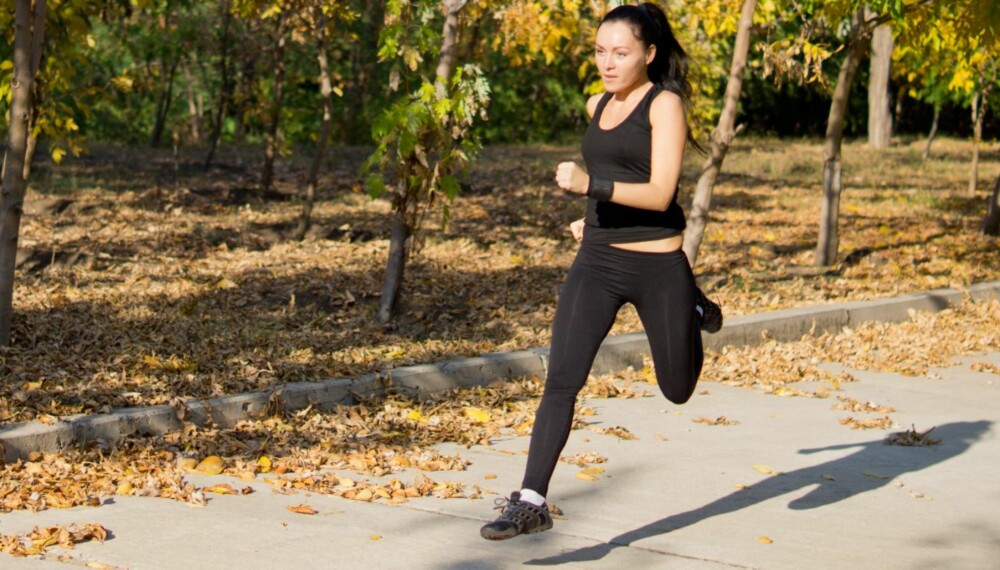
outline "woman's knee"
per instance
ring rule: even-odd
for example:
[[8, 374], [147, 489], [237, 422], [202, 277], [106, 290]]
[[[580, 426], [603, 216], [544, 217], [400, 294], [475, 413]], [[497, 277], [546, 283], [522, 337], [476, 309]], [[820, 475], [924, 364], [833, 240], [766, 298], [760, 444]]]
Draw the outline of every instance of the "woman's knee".
[[680, 386], [665, 386], [661, 385], [661, 391], [666, 398], [672, 403], [680, 405], [685, 403], [690, 399], [694, 392], [695, 383], [691, 383], [690, 385]]

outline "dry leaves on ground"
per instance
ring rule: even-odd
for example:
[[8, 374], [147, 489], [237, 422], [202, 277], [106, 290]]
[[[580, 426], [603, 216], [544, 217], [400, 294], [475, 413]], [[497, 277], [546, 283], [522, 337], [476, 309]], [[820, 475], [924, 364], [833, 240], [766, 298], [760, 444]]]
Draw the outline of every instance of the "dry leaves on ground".
[[971, 369], [976, 372], [989, 373], [1000, 375], [1000, 366], [987, 362], [976, 362], [971, 365]]
[[731, 420], [722, 415], [716, 418], [701, 417], [690, 420], [694, 423], [698, 423], [713, 426], [724, 426], [739, 425], [738, 421]]
[[17, 535], [0, 535], [0, 551], [18, 557], [22, 557], [43, 554], [51, 547], [56, 546], [67, 549], [73, 549], [76, 544], [93, 540], [104, 542], [108, 536], [108, 531], [100, 524], [85, 524], [81, 526], [76, 525], [45, 527], [36, 527], [23, 536]]
[[921, 447], [922, 446], [931, 446], [939, 444], [940, 440], [929, 437], [929, 435], [936, 427], [932, 427], [923, 432], [919, 432], [911, 425], [911, 429], [903, 432], [898, 432], [890, 435], [883, 441], [886, 445], [909, 446]]
[[[389, 204], [354, 192], [359, 153], [337, 152], [335, 169], [324, 176], [309, 238], [301, 242], [288, 238], [300, 210], [294, 201], [262, 197], [249, 190], [254, 174], [229, 157], [227, 168], [179, 180], [177, 188], [161, 186], [161, 169], [173, 159], [169, 153], [107, 148], [94, 156], [68, 159], [37, 180], [23, 223], [13, 346], [0, 352], [0, 421], [13, 422], [121, 407], [169, 403], [178, 397], [205, 397], [269, 389], [281, 383], [360, 374], [455, 357], [548, 345], [557, 291], [578, 247], [565, 229], [583, 205], [551, 184], [552, 167], [578, 153], [576, 148], [494, 147], [473, 166], [472, 185], [453, 203], [450, 223], [443, 230], [437, 212], [427, 222], [425, 246], [407, 266], [406, 309], [394, 327], [381, 327], [371, 317], [380, 295], [389, 224]], [[842, 207], [841, 265], [827, 272], [812, 269], [818, 175], [810, 161], [819, 147], [807, 141], [745, 140], [732, 148], [713, 199], [717, 206], [699, 258], [700, 279], [729, 316], [837, 300], [856, 300], [998, 279], [997, 240], [975, 233], [986, 206], [985, 195], [965, 198], [965, 141], [940, 141], [942, 156], [914, 169], [907, 144], [892, 148], [876, 162], [867, 160], [864, 144], [845, 144], [844, 159], [856, 163]], [[820, 394], [768, 380], [770, 369], [733, 368], [722, 358], [718, 380], [755, 383], [791, 395]], [[808, 359], [791, 362], [777, 376], [817, 377]], [[639, 331], [642, 325], [631, 308], [624, 310], [612, 333]], [[294, 195], [298, 166], [279, 177], [276, 197]], [[699, 162], [690, 156], [683, 173], [686, 189], [698, 174]], [[913, 361], [876, 357], [904, 368]], [[194, 157], [182, 152], [181, 162], [194, 165]]]
[[854, 429], [887, 429], [893, 426], [893, 422], [890, 416], [884, 416], [879, 418], [865, 418], [859, 419], [852, 417], [843, 418], [840, 420], [840, 424], [849, 426]]
[[[780, 343], [770, 340], [761, 345], [741, 348], [727, 347], [720, 353], [707, 353], [702, 380], [753, 388], [775, 395], [795, 395], [809, 397], [828, 397], [830, 393], [839, 390], [842, 383], [854, 381], [853, 376], [845, 372], [835, 374], [819, 367], [824, 362], [838, 363], [850, 369], [896, 372], [912, 376], [929, 374], [931, 367], [943, 367], [952, 364], [956, 358], [1000, 349], [1000, 329], [995, 323], [1000, 322], [1000, 301], [967, 301], [961, 305], [938, 312], [912, 312], [910, 320], [900, 323], [864, 322], [835, 334], [805, 335], [797, 342]], [[837, 408], [857, 412], [890, 413], [891, 408], [842, 399]]]

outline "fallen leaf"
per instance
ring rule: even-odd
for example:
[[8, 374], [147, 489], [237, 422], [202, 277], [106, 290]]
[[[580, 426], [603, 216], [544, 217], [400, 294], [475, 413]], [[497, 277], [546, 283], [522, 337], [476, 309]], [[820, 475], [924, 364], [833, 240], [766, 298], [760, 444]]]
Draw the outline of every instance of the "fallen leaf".
[[864, 471], [863, 474], [868, 477], [878, 479], [890, 479], [891, 477], [875, 472], [871, 471]]
[[272, 462], [269, 457], [265, 456], [261, 456], [256, 463], [260, 473], [267, 473], [271, 471], [272, 466]]
[[381, 539], [383, 537], [380, 535], [371, 535], [370, 538], [370, 540], [375, 541], [377, 541]]
[[758, 537], [759, 542], [763, 543], [764, 544], [772, 544], [773, 540], [771, 538], [762, 535]]
[[489, 422], [491, 418], [489, 413], [479, 408], [473, 407], [465, 407], [464, 410], [465, 415], [469, 418], [478, 423], [482, 423]]
[[911, 425], [911, 429], [907, 431], [895, 433], [887, 437], [884, 441], [886, 445], [909, 446], [930, 446], [939, 444], [941, 440], [930, 438], [929, 435], [936, 427], [932, 427], [924, 432], [917, 432], [914, 426]]
[[309, 515], [314, 515], [318, 513], [313, 507], [307, 504], [303, 503], [296, 505], [287, 507], [288, 510], [295, 513]]
[[493, 474], [488, 474], [484, 476], [484, 479], [489, 480], [496, 479], [497, 477], [497, 475]]
[[233, 495], [240, 494], [231, 485], [225, 483], [204, 487], [202, 489], [202, 491], [212, 493], [226, 495]]
[[198, 464], [195, 468], [197, 472], [208, 475], [216, 475], [221, 473], [223, 468], [223, 461], [221, 457], [213, 455], [207, 457], [200, 462]]
[[591, 474], [581, 471], [576, 474], [576, 478], [587, 481], [598, 481], [597, 477]]
[[755, 470], [760, 473], [770, 475], [781, 475], [782, 473], [773, 469], [773, 468], [760, 464], [756, 464], [751, 467]]

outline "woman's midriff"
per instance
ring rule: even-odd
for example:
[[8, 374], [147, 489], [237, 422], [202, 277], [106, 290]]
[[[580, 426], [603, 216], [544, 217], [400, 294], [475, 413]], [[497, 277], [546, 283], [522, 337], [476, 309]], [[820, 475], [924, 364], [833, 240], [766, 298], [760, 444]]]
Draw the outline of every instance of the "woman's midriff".
[[683, 244], [683, 235], [673, 236], [673, 237], [641, 242], [628, 243], [610, 244], [613, 247], [630, 251], [649, 253], [667, 253], [675, 251], [681, 248]]

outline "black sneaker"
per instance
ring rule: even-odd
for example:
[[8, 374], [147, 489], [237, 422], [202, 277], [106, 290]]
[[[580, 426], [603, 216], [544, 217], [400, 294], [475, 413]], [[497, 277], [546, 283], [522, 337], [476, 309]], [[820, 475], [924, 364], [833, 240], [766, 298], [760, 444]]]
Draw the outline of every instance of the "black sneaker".
[[718, 332], [722, 327], [723, 323], [723, 317], [721, 309], [719, 305], [712, 301], [696, 286], [696, 305], [702, 308], [703, 312], [700, 316], [700, 329], [710, 333]]
[[531, 534], [541, 532], [552, 528], [553, 520], [546, 505], [539, 507], [525, 501], [520, 501], [520, 493], [515, 490], [511, 495], [509, 500], [505, 498], [495, 499], [496, 509], [501, 511], [500, 516], [493, 522], [484, 525], [481, 529], [481, 537], [490, 540], [504, 540], [523, 534]]

